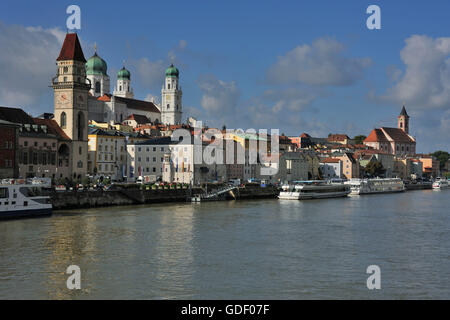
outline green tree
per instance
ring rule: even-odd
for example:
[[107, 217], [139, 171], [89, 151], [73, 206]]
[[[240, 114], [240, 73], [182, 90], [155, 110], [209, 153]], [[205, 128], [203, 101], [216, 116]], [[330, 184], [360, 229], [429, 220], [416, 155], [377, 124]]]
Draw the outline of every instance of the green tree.
[[378, 177], [384, 174], [385, 170], [382, 165], [381, 162], [377, 161], [371, 161], [366, 165], [365, 170], [366, 174], [372, 177]]
[[363, 142], [367, 137], [364, 135], [358, 135], [353, 138], [355, 142], [355, 144], [363, 144]]
[[442, 170], [445, 166], [446, 162], [450, 159], [450, 155], [448, 152], [444, 151], [437, 151], [431, 154], [431, 155], [435, 157], [436, 159], [440, 161], [440, 167]]

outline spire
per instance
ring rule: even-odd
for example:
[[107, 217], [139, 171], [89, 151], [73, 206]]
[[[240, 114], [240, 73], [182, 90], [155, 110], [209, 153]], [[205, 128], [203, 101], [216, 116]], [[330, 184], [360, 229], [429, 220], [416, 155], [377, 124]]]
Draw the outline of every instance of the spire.
[[57, 57], [57, 61], [72, 60], [73, 60], [85, 63], [86, 61], [79, 41], [78, 37], [76, 33], [67, 33], [62, 47], [58, 59]]
[[403, 105], [403, 107], [401, 111], [400, 116], [404, 116], [409, 117], [409, 116], [406, 111], [405, 105]]

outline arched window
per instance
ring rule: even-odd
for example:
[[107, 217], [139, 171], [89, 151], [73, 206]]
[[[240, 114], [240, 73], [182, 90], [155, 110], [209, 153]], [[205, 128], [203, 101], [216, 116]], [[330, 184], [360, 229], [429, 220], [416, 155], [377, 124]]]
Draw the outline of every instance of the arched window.
[[62, 112], [60, 120], [61, 128], [64, 128], [62, 129], [66, 128], [66, 121], [67, 121], [66, 117], [66, 113], [64, 112]]
[[95, 93], [100, 93], [101, 91], [101, 86], [100, 82], [97, 81], [95, 84]]
[[170, 109], [170, 104], [167, 104], [167, 109]]
[[78, 140], [83, 140], [84, 121], [84, 117], [83, 112], [80, 111], [78, 114], [77, 119], [78, 138]]

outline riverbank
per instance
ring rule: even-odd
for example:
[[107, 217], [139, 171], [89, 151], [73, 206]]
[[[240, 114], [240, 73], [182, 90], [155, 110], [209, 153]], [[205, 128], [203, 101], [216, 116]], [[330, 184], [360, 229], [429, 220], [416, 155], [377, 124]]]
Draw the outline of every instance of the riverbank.
[[[54, 210], [60, 210], [82, 208], [90, 208], [112, 206], [134, 205], [152, 203], [181, 202], [190, 201], [191, 196], [195, 194], [200, 194], [204, 192], [202, 188], [186, 189], [153, 189], [145, 190], [137, 188], [128, 188], [124, 189], [107, 191], [99, 190], [69, 191], [60, 192], [52, 191], [48, 193]], [[238, 188], [223, 195], [223, 200], [265, 199], [276, 198], [279, 192], [277, 188], [272, 186], [261, 187], [261, 186], [250, 185]]]

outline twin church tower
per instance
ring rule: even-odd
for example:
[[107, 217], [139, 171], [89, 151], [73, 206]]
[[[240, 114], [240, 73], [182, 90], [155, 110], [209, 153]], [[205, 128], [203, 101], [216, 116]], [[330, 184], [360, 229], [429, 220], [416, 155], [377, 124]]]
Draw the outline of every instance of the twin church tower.
[[71, 155], [71, 171], [74, 177], [85, 175], [87, 171], [88, 139], [88, 121], [92, 120], [108, 122], [121, 122], [132, 114], [140, 113], [147, 116], [153, 122], [158, 122], [168, 125], [180, 124], [182, 119], [182, 91], [179, 85], [179, 70], [172, 65], [165, 71], [165, 82], [161, 92], [161, 105], [146, 101], [135, 100], [133, 90], [131, 86], [131, 73], [124, 67], [118, 71], [117, 78], [117, 83], [112, 95], [110, 92], [110, 79], [107, 73], [107, 63], [95, 51], [94, 55], [86, 61], [78, 37], [76, 33], [67, 33], [63, 45], [57, 60], [57, 74], [52, 80], [52, 87], [54, 91], [54, 119], [71, 141], [71, 147], [68, 151]]

